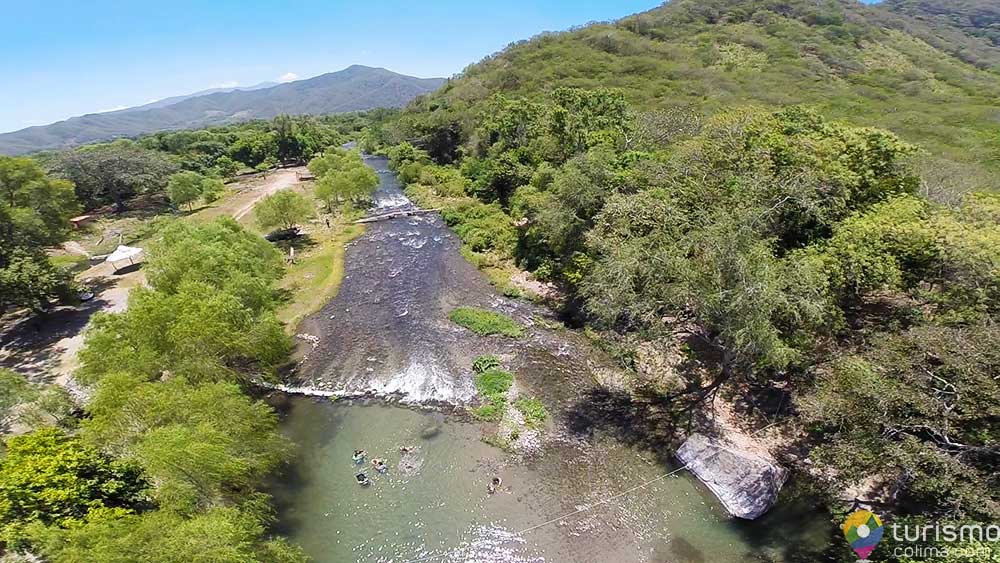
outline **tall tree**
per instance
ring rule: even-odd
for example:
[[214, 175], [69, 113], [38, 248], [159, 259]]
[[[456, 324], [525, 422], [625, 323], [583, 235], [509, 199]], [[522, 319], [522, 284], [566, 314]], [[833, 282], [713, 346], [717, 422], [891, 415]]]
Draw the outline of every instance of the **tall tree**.
[[165, 189], [170, 175], [177, 170], [177, 166], [161, 153], [143, 148], [134, 142], [123, 140], [112, 143], [83, 148], [63, 154], [56, 162], [55, 168], [58, 173], [74, 182], [78, 198], [90, 209], [103, 204], [113, 203], [118, 211], [126, 210], [129, 199], [139, 194], [160, 192]]

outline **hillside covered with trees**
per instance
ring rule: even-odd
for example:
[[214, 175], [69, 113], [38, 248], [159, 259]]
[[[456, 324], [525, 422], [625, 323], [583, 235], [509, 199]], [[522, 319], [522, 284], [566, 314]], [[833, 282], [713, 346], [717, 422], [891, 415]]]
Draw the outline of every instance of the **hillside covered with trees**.
[[[404, 134], [389, 140], [415, 139], [439, 161], [452, 161], [473, 139], [477, 117], [496, 92], [515, 97], [536, 96], [560, 86], [588, 89], [600, 87], [619, 88], [633, 109], [644, 112], [691, 106], [702, 117], [733, 106], [753, 105], [772, 108], [805, 103], [829, 118], [844, 119], [856, 125], [885, 127], [929, 153], [919, 160], [920, 172], [941, 190], [949, 192], [988, 185], [996, 188], [1000, 148], [996, 99], [1000, 96], [1000, 50], [981, 37], [961, 32], [962, 28], [940, 23], [940, 18], [910, 16], [928, 1], [866, 6], [853, 0], [753, 0], [676, 0], [656, 9], [614, 22], [590, 25], [562, 33], [549, 33], [517, 43], [469, 68], [435, 93], [418, 100], [402, 123]], [[958, 2], [957, 6], [983, 6], [986, 2]], [[989, 7], [981, 7], [988, 23]]]
[[367, 129], [361, 136], [366, 148], [385, 150], [416, 201], [442, 209], [476, 264], [491, 270], [512, 262], [565, 289], [564, 313], [598, 331], [626, 368], [635, 369], [639, 344], [669, 341], [680, 332], [694, 334], [691, 361], [703, 369], [682, 369], [648, 385], [674, 405], [680, 422], [718, 394], [747, 406], [748, 422], [762, 415], [755, 396], [786, 396], [792, 409], [764, 412], [761, 425], [777, 415], [796, 438], [787, 446], [788, 462], [808, 474], [839, 511], [845, 490], [859, 490], [897, 521], [1000, 519], [1000, 486], [995, 468], [1000, 456], [1000, 361], [993, 350], [1000, 303], [1000, 205], [996, 190], [1000, 77], [991, 43], [958, 27], [904, 15], [901, 4], [868, 7], [852, 2], [754, 2], [677, 0], [648, 13], [521, 42], [469, 68], [439, 91], [414, 103], [395, 121]]

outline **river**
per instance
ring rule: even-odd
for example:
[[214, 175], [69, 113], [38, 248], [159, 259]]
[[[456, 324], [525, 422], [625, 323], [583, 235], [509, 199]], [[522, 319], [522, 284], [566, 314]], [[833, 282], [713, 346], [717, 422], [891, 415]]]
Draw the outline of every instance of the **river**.
[[[459, 255], [459, 242], [436, 213], [375, 222], [348, 248], [344, 281], [336, 298], [301, 324], [299, 331], [317, 337], [315, 344], [304, 343], [293, 387], [301, 394], [274, 397], [283, 418], [283, 430], [297, 445], [297, 458], [271, 488], [280, 514], [276, 530], [300, 545], [317, 563], [434, 561], [531, 562], [679, 562], [811, 561], [828, 545], [832, 532], [827, 518], [806, 501], [787, 499], [758, 522], [744, 522], [727, 517], [711, 494], [689, 474], [674, 465], [650, 406], [596, 386], [593, 373], [612, 368], [578, 333], [554, 327], [545, 310], [497, 295], [479, 272]], [[520, 393], [540, 398], [554, 416], [526, 456], [507, 453], [482, 441], [497, 429], [470, 419], [462, 406], [475, 399], [470, 366], [473, 358], [482, 353], [497, 353], [515, 376]], [[508, 313], [528, 329], [525, 339], [480, 338], [446, 320], [449, 309], [461, 305], [484, 307]], [[411, 207], [383, 158], [365, 159], [380, 176], [374, 213]], [[388, 460], [388, 472], [367, 471], [374, 482], [365, 488], [355, 483], [354, 449]], [[499, 491], [491, 495], [486, 487], [495, 475], [503, 480]], [[415, 451], [401, 454], [404, 444]]]

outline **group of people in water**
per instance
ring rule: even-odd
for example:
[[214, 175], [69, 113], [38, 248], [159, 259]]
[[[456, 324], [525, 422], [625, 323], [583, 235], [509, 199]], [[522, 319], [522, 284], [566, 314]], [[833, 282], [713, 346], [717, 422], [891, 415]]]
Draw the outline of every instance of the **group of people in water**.
[[[384, 474], [389, 470], [384, 459], [380, 458], [373, 458], [371, 461], [372, 468], [379, 473]], [[366, 450], [356, 449], [352, 457], [352, 461], [357, 465], [363, 465], [368, 455]], [[491, 479], [487, 487], [487, 493], [493, 494], [500, 489], [502, 482], [500, 477], [496, 476]], [[362, 470], [356, 474], [356, 479], [359, 485], [366, 486], [372, 483], [366, 472]], [[413, 446], [401, 446], [398, 451], [404, 455], [415, 452], [416, 448]]]
[[[389, 470], [385, 460], [381, 458], [374, 458], [370, 460], [372, 468], [379, 473], [384, 474]], [[362, 465], [367, 457], [367, 451], [358, 449], [353, 452], [352, 461], [357, 465]], [[363, 470], [356, 474], [356, 481], [363, 486], [368, 485], [372, 482]], [[399, 449], [400, 453], [405, 454], [415, 451], [415, 447], [411, 446], [401, 446]]]

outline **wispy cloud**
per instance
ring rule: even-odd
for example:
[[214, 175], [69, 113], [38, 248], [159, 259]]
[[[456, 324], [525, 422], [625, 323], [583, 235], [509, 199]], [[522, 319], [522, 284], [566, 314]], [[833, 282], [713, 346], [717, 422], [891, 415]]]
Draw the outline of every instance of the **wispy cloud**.
[[103, 113], [117, 111], [127, 109], [127, 106], [121, 105], [115, 107], [106, 109], [100, 109], [95, 112], [96, 113]]
[[293, 72], [287, 72], [281, 76], [277, 79], [282, 82], [288, 82], [296, 80], [300, 77]]
[[210, 85], [209, 89], [224, 88], [233, 88], [239, 86], [239, 81], [227, 81], [220, 83]]

